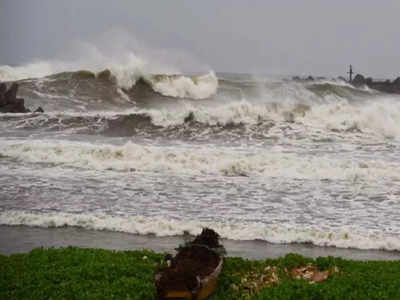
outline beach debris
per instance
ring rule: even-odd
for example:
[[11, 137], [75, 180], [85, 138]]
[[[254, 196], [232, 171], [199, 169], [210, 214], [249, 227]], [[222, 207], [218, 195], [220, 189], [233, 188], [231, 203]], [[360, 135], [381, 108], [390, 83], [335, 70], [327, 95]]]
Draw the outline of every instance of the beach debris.
[[243, 288], [248, 290], [251, 294], [259, 292], [262, 288], [276, 284], [280, 281], [278, 273], [278, 269], [274, 266], [270, 267], [266, 267], [262, 272], [257, 272], [251, 271], [242, 275], [241, 283]]
[[327, 280], [328, 280], [329, 276], [339, 272], [339, 267], [335, 266], [330, 270], [321, 271], [316, 267], [311, 265], [307, 265], [307, 266], [298, 267], [291, 270], [290, 273], [293, 278], [300, 280], [307, 280], [310, 284], [323, 282]]
[[237, 285], [232, 283], [231, 288], [237, 293], [241, 292], [242, 294], [241, 298], [246, 299], [257, 293], [262, 289], [266, 287], [274, 285], [279, 283], [280, 281], [278, 270], [277, 266], [268, 266], [261, 270], [257, 269], [258, 270], [250, 270], [246, 272], [242, 273], [234, 273], [233, 275], [240, 278], [240, 283]]
[[234, 283], [230, 286], [234, 292], [238, 294], [238, 299], [249, 299], [254, 295], [264, 288], [280, 284], [287, 277], [297, 280], [305, 280], [310, 284], [320, 283], [328, 280], [331, 275], [339, 273], [339, 268], [335, 266], [328, 270], [321, 271], [317, 267], [310, 265], [293, 268], [290, 272], [287, 268], [279, 269], [275, 266], [268, 266], [261, 270], [259, 269], [255, 269], [244, 272], [233, 273], [234, 276], [240, 279], [240, 283]]

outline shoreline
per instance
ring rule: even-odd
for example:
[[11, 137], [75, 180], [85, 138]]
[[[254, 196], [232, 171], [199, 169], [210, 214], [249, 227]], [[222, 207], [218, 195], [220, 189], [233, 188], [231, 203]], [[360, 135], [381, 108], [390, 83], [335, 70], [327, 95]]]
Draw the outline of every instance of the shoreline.
[[[176, 247], [184, 243], [186, 237], [182, 236], [159, 237], [151, 235], [138, 235], [125, 233], [104, 231], [95, 231], [74, 227], [52, 228], [47, 228], [20, 226], [10, 226], [0, 225], [0, 254], [4, 254], [8, 255], [16, 253], [25, 253], [37, 248], [58, 248], [72, 246], [84, 248], [97, 248], [111, 250], [151, 250], [159, 253], [168, 252], [172, 253]], [[222, 242], [226, 249], [228, 256], [239, 257], [256, 260], [282, 257], [290, 253], [296, 253], [311, 258], [333, 256], [351, 260], [372, 261], [400, 260], [400, 252], [396, 251], [350, 249], [316, 246], [309, 244], [273, 244], [263, 241], [258, 240], [248, 241], [239, 241], [223, 239]]]

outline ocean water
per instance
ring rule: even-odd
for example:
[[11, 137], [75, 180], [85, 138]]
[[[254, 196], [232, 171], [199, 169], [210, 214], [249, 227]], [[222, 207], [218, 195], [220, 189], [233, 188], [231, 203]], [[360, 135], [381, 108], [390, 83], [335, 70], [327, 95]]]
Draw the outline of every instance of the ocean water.
[[276, 244], [303, 243], [329, 247], [365, 249], [400, 250], [400, 96], [379, 93], [365, 88], [357, 89], [340, 80], [297, 81], [287, 78], [254, 76], [243, 74], [152, 74], [126, 69], [79, 71], [63, 70], [31, 65], [26, 67], [0, 66], [0, 81], [16, 81], [20, 84], [19, 97], [23, 97], [29, 108], [44, 107], [45, 114], [0, 114], [0, 225], [21, 225], [35, 227], [78, 227], [99, 231], [112, 231], [142, 235], [171, 236], [199, 233], [204, 226], [213, 227], [222, 237], [233, 240], [261, 240]]

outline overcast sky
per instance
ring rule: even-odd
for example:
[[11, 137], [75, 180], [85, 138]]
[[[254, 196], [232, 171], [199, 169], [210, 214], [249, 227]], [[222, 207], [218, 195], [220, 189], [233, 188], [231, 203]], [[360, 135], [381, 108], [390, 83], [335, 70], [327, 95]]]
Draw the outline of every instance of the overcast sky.
[[218, 71], [260, 73], [280, 75], [296, 74], [331, 75], [345, 75], [348, 64], [352, 63], [356, 71], [377, 77], [400, 77], [400, 0], [337, 0], [333, 1], [315, 0], [196, 0], [52, 0], [0, 0], [0, 64], [22, 64], [35, 60], [55, 59], [63, 55], [70, 46], [78, 41], [94, 41], [107, 32], [124, 31], [126, 35], [145, 45], [147, 49], [156, 49], [154, 53], [168, 52], [173, 59], [190, 60]]

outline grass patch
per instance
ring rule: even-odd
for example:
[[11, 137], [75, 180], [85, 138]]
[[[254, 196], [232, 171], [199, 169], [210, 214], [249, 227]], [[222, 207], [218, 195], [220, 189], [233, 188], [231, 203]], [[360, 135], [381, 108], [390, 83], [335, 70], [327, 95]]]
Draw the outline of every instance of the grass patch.
[[[36, 249], [26, 254], [16, 254], [9, 256], [0, 255], [0, 299], [155, 299], [156, 292], [153, 282], [153, 274], [158, 265], [163, 259], [165, 255], [147, 251], [113, 251], [98, 249], [85, 249], [70, 247], [58, 249]], [[353, 261], [330, 257], [309, 259], [293, 253], [282, 258], [253, 261], [240, 258], [227, 258], [213, 300], [229, 299], [400, 299], [400, 261], [372, 262]], [[311, 283], [304, 279], [296, 279], [290, 271], [301, 266], [315, 267], [322, 271], [326, 270], [330, 271], [328, 280], [320, 283]]]

